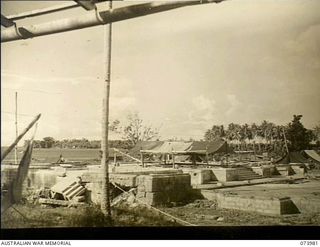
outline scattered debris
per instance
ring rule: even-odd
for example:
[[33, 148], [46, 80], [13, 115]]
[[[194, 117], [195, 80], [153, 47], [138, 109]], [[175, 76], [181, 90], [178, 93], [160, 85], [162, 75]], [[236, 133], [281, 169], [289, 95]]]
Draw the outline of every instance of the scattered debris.
[[220, 218], [216, 218], [218, 219], [215, 221], [220, 222], [224, 221], [224, 217], [218, 217]]
[[137, 189], [136, 188], [132, 188], [127, 192], [126, 193], [124, 192], [116, 197], [115, 197], [111, 203], [111, 206], [119, 205], [120, 204], [124, 202], [125, 202], [132, 206], [133, 204], [135, 207], [136, 202], [135, 198], [137, 191]]
[[67, 177], [63, 179], [51, 188], [51, 198], [54, 198], [61, 197], [61, 194], [64, 200], [70, 200], [74, 197], [76, 196], [80, 196], [84, 194], [86, 190], [82, 185], [81, 182], [81, 177], [77, 177], [77, 179], [75, 180], [71, 180]]
[[45, 198], [39, 198], [39, 203], [41, 204], [55, 206], [65, 206], [65, 207], [69, 206], [69, 204], [70, 202], [64, 200], [60, 200]]
[[217, 207], [217, 203], [215, 201], [207, 200], [195, 200], [195, 201], [186, 205], [185, 207], [190, 208], [215, 208]]

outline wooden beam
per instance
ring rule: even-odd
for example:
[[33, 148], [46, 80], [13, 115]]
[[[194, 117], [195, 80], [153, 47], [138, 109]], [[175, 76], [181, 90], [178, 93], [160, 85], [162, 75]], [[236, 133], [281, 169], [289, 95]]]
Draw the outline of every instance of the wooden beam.
[[5, 27], [10, 27], [15, 25], [15, 23], [13, 21], [1, 14], [1, 25]]
[[182, 7], [188, 6], [221, 2], [226, 0], [192, 0], [190, 1], [170, 1], [166, 2], [160, 1], [133, 5], [109, 10], [95, 11], [83, 16], [62, 19], [45, 23], [24, 26], [19, 28], [23, 28], [33, 35], [24, 37], [13, 27], [5, 28], [7, 29], [1, 31], [1, 43], [12, 41], [58, 33], [75, 30], [86, 28], [94, 26], [107, 24], [124, 20], [157, 13], [166, 11]]

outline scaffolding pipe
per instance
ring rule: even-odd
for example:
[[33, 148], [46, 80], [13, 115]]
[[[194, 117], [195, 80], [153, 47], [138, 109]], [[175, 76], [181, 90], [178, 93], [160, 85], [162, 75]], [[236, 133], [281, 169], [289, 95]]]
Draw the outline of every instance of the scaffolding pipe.
[[70, 2], [68, 3], [59, 5], [46, 8], [38, 9], [21, 13], [17, 14], [12, 14], [14, 15], [7, 16], [7, 18], [13, 21], [22, 19], [30, 17], [40, 16], [41, 15], [48, 14], [60, 11], [66, 10], [77, 7], [81, 7], [80, 6], [78, 3], [74, 2]]
[[183, 1], [153, 2], [128, 6], [114, 9], [112, 10], [104, 10], [100, 11], [97, 9], [88, 14], [78, 17], [68, 18], [44, 23], [18, 27], [20, 26], [13, 26], [1, 31], [1, 43], [12, 41], [25, 39], [69, 31], [100, 25], [107, 24], [124, 20], [152, 14], [187, 6], [221, 2], [226, 0], [193, 0], [191, 1]]

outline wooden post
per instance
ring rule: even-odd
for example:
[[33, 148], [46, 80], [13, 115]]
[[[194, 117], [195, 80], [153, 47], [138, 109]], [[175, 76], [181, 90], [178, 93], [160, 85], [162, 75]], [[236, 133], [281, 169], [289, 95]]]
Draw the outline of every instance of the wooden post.
[[117, 162], [117, 154], [115, 148], [114, 150], [114, 162], [115, 166]]
[[35, 118], [21, 133], [15, 140], [3, 153], [2, 155], [1, 153], [1, 160], [2, 162], [5, 158], [13, 149], [23, 137], [30, 129], [39, 119], [41, 116], [41, 114], [40, 114], [35, 117]]
[[206, 145], [206, 162], [208, 166], [209, 164], [208, 151], [208, 147]]
[[289, 150], [287, 144], [287, 142], [285, 132], [283, 127], [282, 129], [284, 137], [286, 150], [289, 155]]
[[140, 152], [140, 154], [141, 164], [143, 168], [145, 167], [144, 160], [144, 156], [143, 152]]
[[[103, 104], [102, 119], [102, 139], [101, 143], [102, 157], [101, 161], [102, 175], [102, 183], [101, 204], [101, 209], [104, 214], [111, 219], [110, 195], [109, 172], [109, 147], [108, 138], [109, 116], [109, 102], [110, 90], [111, 68], [111, 52], [112, 30], [112, 23], [106, 26], [104, 40], [105, 44], [104, 45], [106, 58], [105, 61], [105, 71]], [[112, 9], [112, 0], [109, 3], [109, 8]]]
[[[15, 125], [16, 139], [18, 136], [18, 122], [17, 118], [18, 119], [17, 113], [18, 109], [17, 100], [18, 95], [17, 97], [17, 92], [15, 92]], [[15, 164], [18, 164], [18, 145], [16, 145], [15, 148]]]
[[172, 158], [173, 170], [175, 167], [175, 155], [172, 149]]
[[228, 167], [228, 159], [229, 151], [228, 153], [229, 149], [228, 151], [229, 147], [227, 142], [226, 144], [226, 164]]

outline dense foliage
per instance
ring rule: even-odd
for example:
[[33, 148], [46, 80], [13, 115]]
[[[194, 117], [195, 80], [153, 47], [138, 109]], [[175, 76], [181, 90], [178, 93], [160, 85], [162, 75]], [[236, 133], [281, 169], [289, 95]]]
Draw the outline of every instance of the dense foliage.
[[222, 125], [213, 125], [212, 128], [207, 130], [204, 135], [204, 139], [207, 141], [211, 141], [217, 138], [223, 138], [225, 139], [238, 150], [248, 150], [273, 151], [282, 152], [288, 148], [291, 151], [298, 151], [310, 148], [310, 143], [313, 141], [319, 144], [320, 136], [320, 126], [316, 126], [313, 130], [307, 130], [301, 122], [302, 115], [294, 115], [292, 122], [284, 126], [282, 125], [277, 125], [271, 122], [265, 120], [260, 124], [253, 123], [250, 125], [246, 123], [242, 124], [230, 123], [226, 128]]

